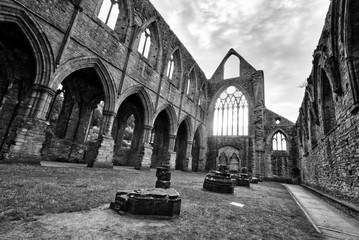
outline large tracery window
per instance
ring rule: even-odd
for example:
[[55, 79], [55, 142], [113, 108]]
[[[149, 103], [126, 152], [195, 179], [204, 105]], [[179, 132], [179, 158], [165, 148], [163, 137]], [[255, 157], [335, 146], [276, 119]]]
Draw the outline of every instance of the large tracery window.
[[275, 151], [287, 151], [287, 141], [285, 135], [280, 132], [278, 132], [273, 136], [272, 141], [272, 150]]
[[150, 49], [151, 43], [151, 33], [148, 27], [147, 29], [146, 27], [145, 31], [142, 32], [138, 48], [138, 50], [144, 57], [148, 58], [149, 56]]
[[223, 92], [217, 100], [215, 105], [214, 114], [213, 131], [214, 135], [241, 135], [243, 136], [248, 135], [248, 104], [246, 99], [242, 92], [234, 86], [230, 86]]
[[117, 0], [104, 0], [101, 7], [98, 17], [99, 19], [105, 23], [112, 29], [114, 29], [116, 24], [119, 13], [119, 9], [118, 2]]

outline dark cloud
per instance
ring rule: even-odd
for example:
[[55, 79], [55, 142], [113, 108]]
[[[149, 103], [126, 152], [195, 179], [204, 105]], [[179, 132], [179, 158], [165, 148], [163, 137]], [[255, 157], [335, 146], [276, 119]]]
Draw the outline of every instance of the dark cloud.
[[297, 118], [299, 108], [305, 91], [297, 86], [305, 81], [310, 73], [311, 68], [312, 54], [318, 42], [324, 20], [329, 4], [329, 0], [215, 0], [173, 0], [169, 1], [159, 0], [150, 0], [165, 19], [173, 30], [191, 53], [205, 73], [209, 79], [223, 58], [230, 48], [234, 48], [254, 67], [259, 70], [263, 70], [265, 75], [266, 99], [266, 106], [270, 109], [293, 121]]

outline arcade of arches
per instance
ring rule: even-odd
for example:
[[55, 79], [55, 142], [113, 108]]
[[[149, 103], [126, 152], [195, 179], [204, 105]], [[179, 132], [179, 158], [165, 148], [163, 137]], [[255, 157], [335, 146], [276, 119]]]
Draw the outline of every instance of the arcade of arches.
[[150, 2], [146, 0], [125, 0], [115, 1], [105, 0], [53, 1], [3, 0], [0, 5], [0, 161], [31, 163], [37, 164], [41, 161], [60, 161], [84, 163], [91, 167], [111, 167], [115, 165], [126, 165], [141, 169], [153, 168], [168, 163], [172, 169], [188, 171], [207, 171], [223, 164], [236, 171], [246, 167], [251, 175], [261, 175], [267, 179], [282, 181], [299, 181], [355, 203], [359, 202], [358, 190], [359, 186], [359, 130], [358, 126], [359, 94], [359, 2], [354, 0], [332, 0], [321, 38], [313, 56], [313, 68], [307, 80], [304, 97], [297, 122], [293, 123], [265, 107], [264, 73], [256, 69], [234, 50], [230, 49], [210, 79], [207, 79], [200, 67]]

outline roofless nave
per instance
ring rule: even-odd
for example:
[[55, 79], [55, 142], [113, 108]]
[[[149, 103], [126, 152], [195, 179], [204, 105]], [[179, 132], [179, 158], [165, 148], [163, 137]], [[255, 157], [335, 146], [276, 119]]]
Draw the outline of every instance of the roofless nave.
[[[219, 163], [228, 165], [230, 169], [248, 168], [253, 175], [260, 174], [269, 179], [288, 181], [300, 176], [303, 182], [358, 204], [359, 155], [357, 151], [359, 143], [357, 106], [359, 101], [358, 77], [359, 65], [359, 30], [359, 2], [352, 0], [333, 0], [318, 46], [314, 53], [313, 70], [309, 77], [297, 125], [266, 108], [265, 104], [263, 72], [255, 69], [233, 49], [229, 51], [211, 78], [207, 79], [193, 58], [149, 1], [145, 0], [101, 1], [94, 0], [48, 1], [5, 0], [0, 3], [0, 82], [0, 112], [1, 155], [6, 161], [37, 163], [44, 160], [64, 161], [86, 163], [95, 167], [111, 167], [115, 164], [128, 165], [143, 169], [157, 166], [166, 162], [174, 169], [201, 171], [215, 168]], [[238, 61], [238, 75], [227, 77], [225, 65], [230, 61]]]

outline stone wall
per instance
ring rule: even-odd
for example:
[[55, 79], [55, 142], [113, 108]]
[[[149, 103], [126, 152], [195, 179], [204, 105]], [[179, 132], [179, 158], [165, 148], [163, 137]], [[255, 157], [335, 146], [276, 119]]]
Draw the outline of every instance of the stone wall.
[[335, 0], [331, 4], [317, 48], [314, 53], [313, 69], [307, 81], [307, 86], [297, 123], [300, 167], [302, 175], [302, 182], [340, 198], [347, 200], [359, 206], [359, 151], [358, 82], [359, 71], [356, 66], [358, 61], [358, 46], [359, 2], [354, 0], [345, 1]]

